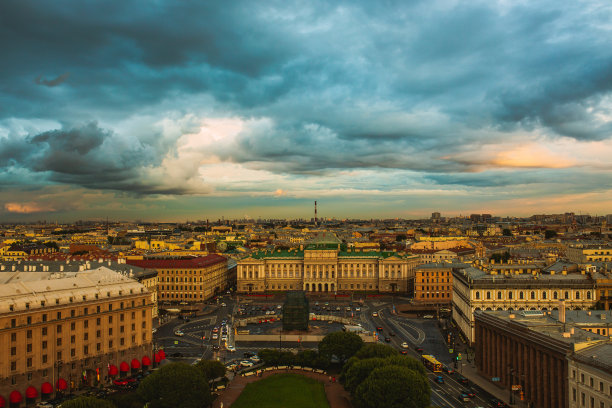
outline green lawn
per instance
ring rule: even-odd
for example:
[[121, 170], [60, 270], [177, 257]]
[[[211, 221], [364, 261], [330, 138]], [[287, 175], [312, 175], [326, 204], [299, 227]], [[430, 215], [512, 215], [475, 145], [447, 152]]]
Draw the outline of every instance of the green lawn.
[[323, 385], [314, 379], [294, 374], [277, 374], [256, 382], [248, 384], [245, 389], [236, 401], [232, 404], [232, 408], [329, 408]]

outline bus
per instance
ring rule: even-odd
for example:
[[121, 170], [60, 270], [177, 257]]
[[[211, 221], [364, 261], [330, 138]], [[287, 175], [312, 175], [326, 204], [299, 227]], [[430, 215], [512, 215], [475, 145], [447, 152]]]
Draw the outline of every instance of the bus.
[[431, 370], [435, 373], [437, 373], [442, 372], [442, 368], [443, 364], [437, 360], [434, 356], [430, 355], [423, 355], [422, 358], [422, 362], [425, 367]]

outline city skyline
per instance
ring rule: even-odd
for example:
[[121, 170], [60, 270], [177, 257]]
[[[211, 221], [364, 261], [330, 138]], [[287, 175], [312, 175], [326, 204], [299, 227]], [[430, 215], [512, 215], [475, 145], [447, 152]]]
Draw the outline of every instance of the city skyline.
[[116, 219], [170, 222], [211, 218], [313, 218], [313, 202], [317, 199], [321, 218], [427, 218], [436, 210], [446, 217], [486, 212], [499, 217], [571, 212], [596, 215], [612, 214], [612, 166], [608, 163], [612, 152], [612, 48], [612, 5], [602, 0], [579, 3], [541, 2], [440, 2], [334, 3], [287, 2], [268, 4], [235, 1], [221, 4], [125, 2], [104, 6], [69, 1], [46, 8], [34, 1], [9, 1], [0, 3], [0, 42], [4, 51], [0, 90], [0, 221]]

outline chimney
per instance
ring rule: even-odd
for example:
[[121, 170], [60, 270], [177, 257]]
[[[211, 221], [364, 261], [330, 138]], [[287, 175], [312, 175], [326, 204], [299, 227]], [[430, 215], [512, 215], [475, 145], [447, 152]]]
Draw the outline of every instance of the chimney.
[[564, 300], [560, 300], [559, 303], [559, 317], [558, 319], [560, 323], [565, 323], [566, 321], [566, 317], [565, 302]]

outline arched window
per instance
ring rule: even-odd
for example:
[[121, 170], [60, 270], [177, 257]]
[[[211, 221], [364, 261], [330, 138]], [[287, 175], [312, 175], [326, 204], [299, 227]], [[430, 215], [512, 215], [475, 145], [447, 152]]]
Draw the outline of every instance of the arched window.
[[530, 297], [532, 300], [535, 299], [535, 291], [531, 291], [530, 296]]
[[508, 299], [513, 299], [513, 293], [514, 292], [510, 291], [508, 293]]
[[545, 292], [542, 292], [542, 299], [547, 299], [547, 292], [543, 291]]
[[553, 294], [553, 299], [558, 299], [558, 295], [557, 291], [554, 291]]
[[486, 299], [491, 299], [491, 295], [490, 291], [487, 291], [486, 294]]
[[519, 299], [524, 299], [524, 294], [521, 290], [519, 293]]
[[478, 291], [476, 291], [475, 296], [476, 299], [480, 299], [480, 292]]
[[567, 291], [565, 291], [565, 299], [569, 299], [569, 292]]
[[591, 293], [592, 292], [588, 291], [586, 293], [587, 300], [588, 298], [590, 301], [591, 297]]
[[502, 299], [502, 293], [503, 292], [499, 291], [497, 293], [497, 299]]
[[580, 293], [581, 292], [577, 291], [575, 293], [575, 299], [580, 299]]

